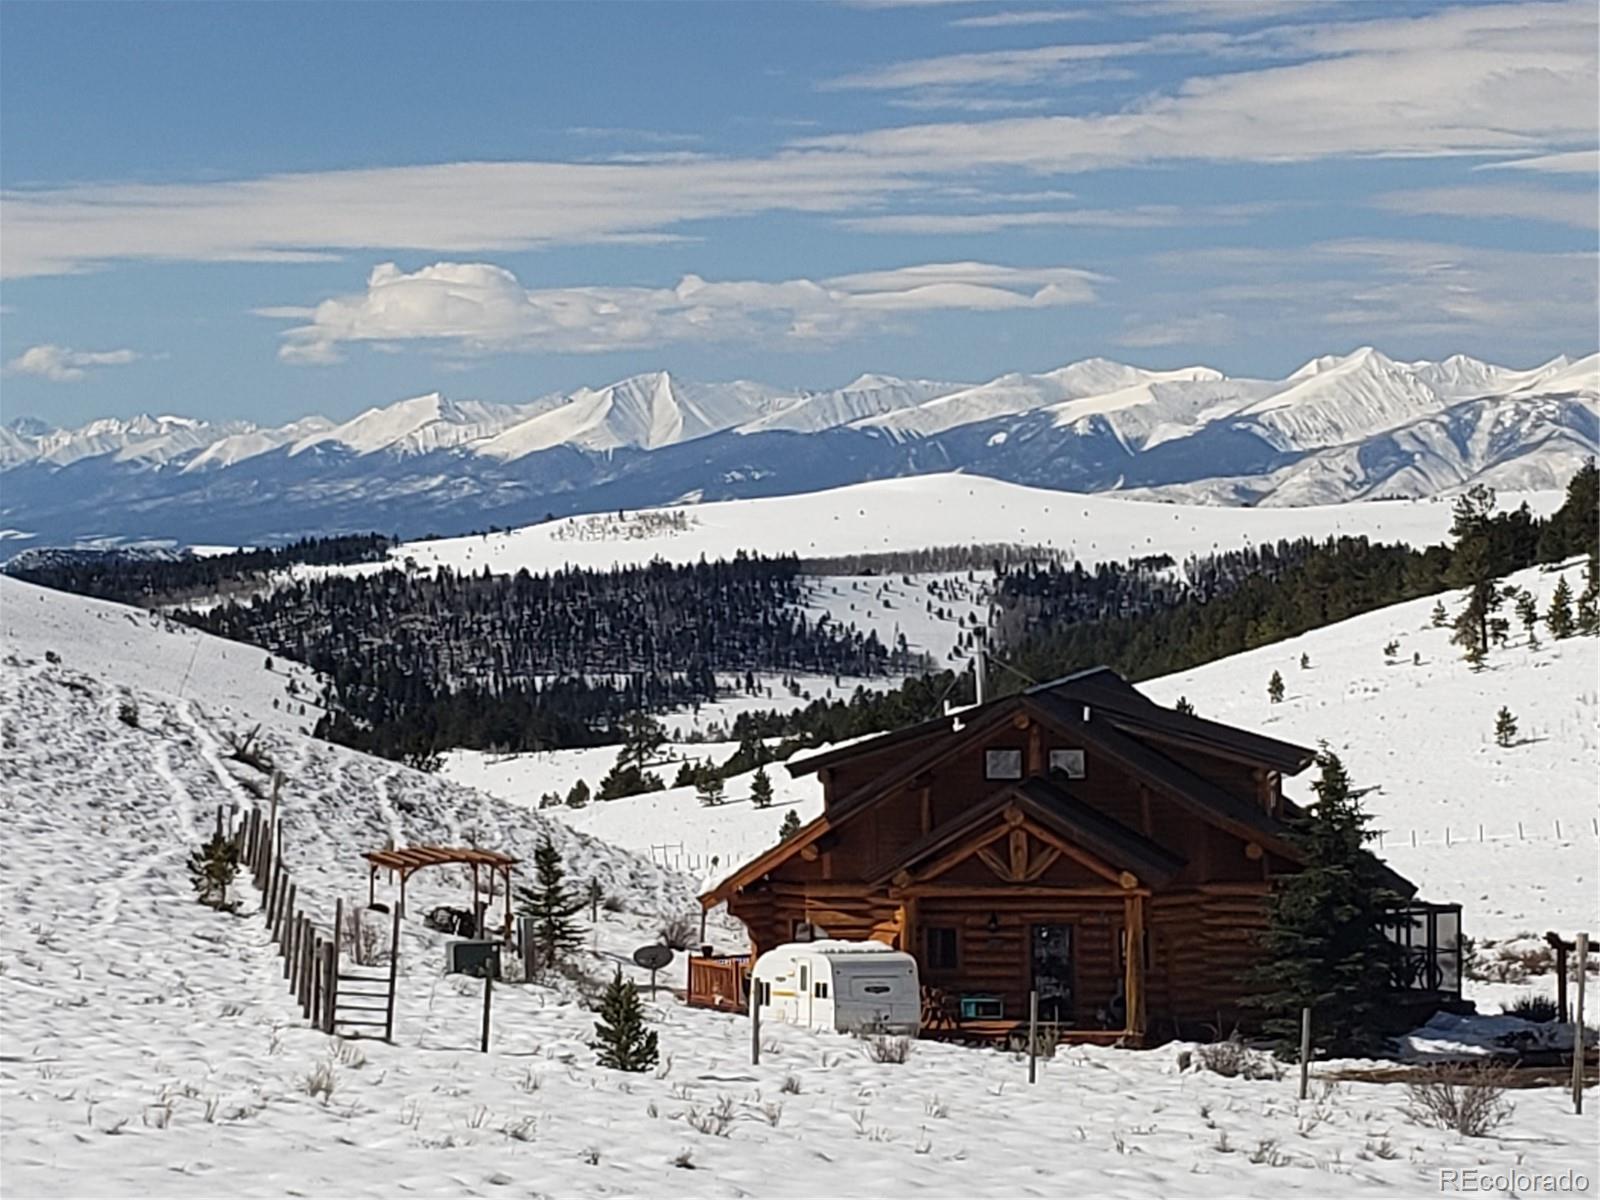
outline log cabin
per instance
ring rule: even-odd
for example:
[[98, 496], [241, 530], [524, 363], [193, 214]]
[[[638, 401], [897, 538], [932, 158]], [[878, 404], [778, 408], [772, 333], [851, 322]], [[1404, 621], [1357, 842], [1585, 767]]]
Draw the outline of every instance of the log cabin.
[[[924, 992], [924, 1032], [983, 1037], [1016, 1033], [1036, 991], [1039, 1019], [1065, 1040], [1132, 1044], [1248, 1023], [1240, 1004], [1245, 973], [1258, 959], [1272, 881], [1303, 862], [1284, 822], [1297, 811], [1281, 783], [1312, 765], [1316, 751], [1157, 705], [1111, 670], [1099, 667], [928, 721], [790, 761], [791, 774], [820, 776], [825, 811], [788, 839], [733, 871], [700, 898], [705, 910], [724, 902], [749, 931], [751, 955], [691, 957], [689, 1002], [738, 1009], [745, 1005], [747, 963], [775, 944], [812, 937], [877, 939], [915, 955]], [[1459, 906], [1417, 905], [1396, 917], [1419, 963], [1417, 985], [1459, 998]], [[1389, 886], [1409, 899], [1417, 888], [1390, 870]]]

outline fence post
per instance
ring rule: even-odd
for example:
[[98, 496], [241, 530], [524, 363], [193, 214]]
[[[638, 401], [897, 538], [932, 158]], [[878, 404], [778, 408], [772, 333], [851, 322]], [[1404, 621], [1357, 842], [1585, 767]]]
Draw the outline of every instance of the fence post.
[[389, 969], [388, 992], [385, 1022], [385, 1040], [392, 1043], [395, 1008], [395, 999], [400, 941], [400, 914], [397, 908], [393, 914], [391, 949]]
[[299, 917], [296, 906], [297, 887], [292, 882], [288, 887], [286, 897], [280, 915], [280, 927], [279, 948], [284, 960], [284, 976], [286, 980], [292, 978], [291, 967]]
[[494, 969], [491, 964], [484, 970], [484, 984], [482, 1022], [480, 1045], [480, 1052], [486, 1053], [489, 1045]]
[[1030, 1084], [1036, 1083], [1036, 1067], [1038, 1040], [1038, 990], [1030, 990], [1029, 999], [1029, 1011], [1028, 1034], [1029, 1041], [1028, 1060], [1028, 1080]]
[[759, 1065], [760, 1059], [760, 1022], [761, 994], [762, 982], [757, 979], [752, 979], [751, 993], [749, 1002], [751, 1021], [751, 1059], [752, 1065]]
[[1576, 936], [1576, 993], [1574, 1010], [1573, 1035], [1572, 1096], [1575, 1114], [1581, 1115], [1583, 1107], [1584, 1029], [1584, 1006], [1587, 968], [1588, 936], [1586, 932], [1579, 932]]
[[1309, 1086], [1309, 1067], [1312, 1050], [1312, 1009], [1308, 1006], [1301, 1009], [1300, 1060], [1299, 1099], [1303, 1101], [1308, 1098]]

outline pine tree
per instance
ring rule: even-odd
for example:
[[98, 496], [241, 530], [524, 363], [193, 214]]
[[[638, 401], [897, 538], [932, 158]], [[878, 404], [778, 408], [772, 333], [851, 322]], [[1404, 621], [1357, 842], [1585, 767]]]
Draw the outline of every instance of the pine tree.
[[658, 720], [640, 711], [634, 711], [625, 718], [623, 724], [623, 742], [618, 758], [619, 765], [631, 765], [641, 770], [658, 755], [665, 740], [665, 730]]
[[1536, 600], [1535, 596], [1529, 590], [1523, 589], [1517, 592], [1514, 604], [1514, 608], [1517, 618], [1524, 628], [1526, 633], [1530, 640], [1534, 637], [1534, 631], [1539, 619]]
[[1502, 747], [1509, 747], [1514, 744], [1517, 736], [1517, 723], [1515, 718], [1508, 707], [1502, 706], [1497, 715], [1495, 727], [1495, 739], [1497, 744]]
[[206, 842], [192, 852], [188, 860], [188, 869], [200, 902], [220, 910], [228, 908], [227, 892], [237, 873], [239, 858], [238, 847], [234, 839], [215, 832]]
[[599, 1066], [631, 1072], [643, 1072], [654, 1067], [658, 1060], [658, 1042], [656, 1032], [647, 1028], [637, 990], [632, 981], [624, 980], [619, 965], [602, 998], [595, 1027], [595, 1039], [590, 1046], [599, 1053]]
[[1577, 629], [1579, 633], [1591, 636], [1600, 633], [1600, 549], [1591, 548], [1585, 568], [1585, 587], [1577, 602]]
[[773, 786], [764, 766], [758, 768], [752, 780], [750, 793], [753, 806], [757, 808], [766, 808], [770, 806], [773, 800]]
[[567, 887], [561, 855], [547, 835], [542, 835], [534, 852], [535, 881], [532, 885], [518, 887], [519, 913], [533, 919], [532, 933], [540, 966], [553, 968], [561, 958], [580, 944], [581, 938], [577, 924], [570, 918], [584, 907], [586, 900], [572, 896]]
[[1431, 622], [1434, 627], [1443, 627], [1448, 624], [1449, 620], [1448, 613], [1442, 600], [1436, 603], [1431, 613]]
[[589, 801], [591, 796], [590, 789], [584, 780], [578, 779], [566, 795], [565, 804], [570, 807], [577, 809], [585, 807]]
[[1184, 715], [1195, 716], [1195, 711], [1194, 706], [1189, 702], [1185, 696], [1180, 696], [1174, 706], [1175, 711]]
[[724, 802], [724, 782], [718, 774], [708, 772], [700, 780], [698, 786], [698, 798], [703, 806], [718, 806]]
[[595, 799], [605, 801], [662, 790], [666, 787], [660, 777], [652, 772], [642, 770], [637, 763], [626, 759], [620, 753], [617, 761], [601, 782]]
[[1467, 589], [1466, 603], [1453, 622], [1455, 632], [1451, 640], [1461, 646], [1465, 655], [1476, 667], [1487, 656], [1492, 640], [1505, 626], [1493, 616], [1502, 603], [1502, 592], [1495, 586], [1494, 491], [1482, 485], [1476, 485], [1457, 499], [1451, 531], [1456, 540], [1446, 578], [1453, 585]]
[[673, 787], [694, 786], [697, 782], [697, 765], [693, 760], [685, 759], [681, 764], [673, 782]]
[[1290, 819], [1290, 835], [1305, 857], [1301, 870], [1280, 878], [1268, 905], [1268, 925], [1260, 940], [1266, 956], [1249, 978], [1256, 990], [1247, 1002], [1265, 1012], [1264, 1030], [1279, 1038], [1280, 1049], [1293, 1050], [1298, 1040], [1301, 1008], [1312, 1007], [1314, 1043], [1335, 1056], [1372, 1055], [1385, 1049], [1379, 1030], [1402, 960], [1399, 949], [1385, 934], [1388, 913], [1402, 899], [1387, 886], [1380, 863], [1364, 845], [1375, 836], [1340, 760], [1324, 746], [1317, 759], [1321, 777], [1312, 784], [1318, 798], [1304, 813]]
[[796, 812], [791, 808], [786, 813], [779, 828], [780, 841], [787, 840], [799, 832], [802, 826]]
[[1268, 683], [1268, 693], [1270, 702], [1279, 703], [1284, 699], [1285, 685], [1280, 673], [1275, 669]]
[[1558, 583], [1552, 594], [1546, 618], [1546, 623], [1552, 636], [1558, 639], [1563, 639], [1571, 636], [1575, 628], [1572, 610], [1572, 591], [1563, 574], [1558, 578]]
[[1303, 670], [1308, 670], [1311, 666], [1311, 661], [1308, 653], [1302, 653], [1300, 657], [1300, 668]]

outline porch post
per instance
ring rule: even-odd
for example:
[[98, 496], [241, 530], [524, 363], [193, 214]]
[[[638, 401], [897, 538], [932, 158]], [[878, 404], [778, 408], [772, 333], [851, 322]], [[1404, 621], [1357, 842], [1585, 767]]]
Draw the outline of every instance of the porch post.
[[1126, 1012], [1126, 1034], [1131, 1038], [1142, 1038], [1146, 1028], [1144, 953], [1144, 897], [1135, 892], [1124, 897], [1126, 938], [1124, 991]]

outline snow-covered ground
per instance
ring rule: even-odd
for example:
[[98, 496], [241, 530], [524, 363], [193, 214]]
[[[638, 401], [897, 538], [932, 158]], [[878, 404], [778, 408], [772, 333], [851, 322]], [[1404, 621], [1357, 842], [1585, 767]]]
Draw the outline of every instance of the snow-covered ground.
[[93, 674], [138, 689], [147, 689], [197, 703], [222, 716], [286, 732], [309, 732], [323, 712], [316, 702], [322, 688], [314, 672], [303, 665], [242, 644], [206, 634], [149, 611], [54, 591], [0, 575], [0, 647], [7, 656], [43, 660], [55, 654], [63, 667]]
[[[570, 987], [498, 987], [490, 1053], [476, 1052], [481, 984], [441, 975], [444, 937], [406, 923], [395, 1043], [338, 1043], [305, 1027], [285, 987], [246, 883], [239, 917], [196, 905], [183, 863], [220, 804], [249, 803], [265, 776], [226, 757], [226, 736], [269, 710], [281, 677], [249, 671], [222, 693], [230, 714], [161, 669], [172, 637], [140, 615], [119, 621], [70, 596], [29, 608], [6, 586], [7, 655], [0, 662], [0, 815], [7, 833], [0, 930], [0, 1144], [6, 1195], [229, 1196], [478, 1195], [597, 1196], [985, 1196], [1226, 1197], [1262, 1194], [1387, 1197], [1437, 1189], [1440, 1169], [1591, 1171], [1599, 1148], [1594, 1121], [1573, 1116], [1559, 1088], [1516, 1092], [1512, 1118], [1489, 1137], [1468, 1140], [1408, 1121], [1404, 1088], [1370, 1083], [1319, 1083], [1310, 1101], [1295, 1101], [1293, 1079], [1245, 1081], [1180, 1068], [1180, 1048], [1063, 1050], [1029, 1087], [1024, 1062], [1009, 1054], [918, 1043], [905, 1064], [875, 1062], [863, 1043], [841, 1035], [768, 1027], [760, 1066], [751, 1065], [746, 1021], [685, 1007], [664, 995], [648, 1007], [661, 1039], [662, 1067], [637, 1076], [600, 1069], [589, 1046], [594, 1020]], [[327, 916], [336, 896], [364, 896], [363, 850], [394, 840], [472, 842], [526, 855], [541, 832], [555, 838], [577, 883], [596, 878], [623, 911], [602, 913], [582, 960], [603, 973], [690, 903], [693, 881], [517, 805], [267, 724], [262, 746], [285, 776], [286, 857], [309, 911]], [[463, 877], [440, 868], [416, 877], [410, 909], [463, 900]], [[29, 650], [66, 627], [82, 631], [56, 664]], [[614, 802], [575, 814], [629, 813], [636, 802]], [[329, 1071], [332, 1090], [314, 1095], [311, 1077]], [[138, 704], [137, 725], [118, 717], [127, 698]]]
[[[567, 565], [601, 569], [663, 560], [680, 563], [731, 557], [738, 551], [823, 557], [978, 544], [1044, 545], [1066, 551], [1086, 566], [1164, 552], [1178, 559], [1287, 538], [1349, 534], [1422, 545], [1444, 540], [1452, 518], [1450, 501], [1381, 501], [1284, 509], [1217, 508], [1173, 505], [1039, 489], [961, 473], [882, 480], [800, 495], [675, 506], [616, 514], [571, 517], [499, 533], [404, 543], [391, 553], [426, 570], [443, 563], [456, 570], [506, 572], [555, 570]], [[1561, 505], [1560, 492], [1501, 495], [1501, 507], [1512, 508], [1525, 501], [1536, 514], [1546, 515]], [[365, 566], [318, 569], [341, 571], [373, 570]]]

